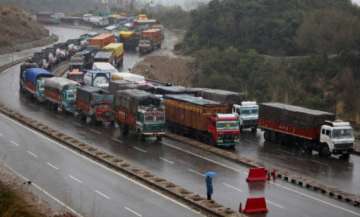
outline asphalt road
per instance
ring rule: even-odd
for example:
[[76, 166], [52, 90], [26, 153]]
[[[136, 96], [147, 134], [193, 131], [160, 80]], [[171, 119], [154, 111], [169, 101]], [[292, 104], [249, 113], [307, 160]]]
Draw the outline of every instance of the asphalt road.
[[[204, 178], [202, 174], [208, 170], [216, 171], [218, 175], [215, 179], [215, 191], [214, 198], [219, 202], [234, 209], [238, 208], [240, 202], [244, 202], [249, 195], [265, 195], [268, 201], [270, 210], [267, 216], [297, 216], [301, 217], [308, 216], [314, 217], [319, 216], [360, 216], [358, 209], [297, 187], [288, 185], [282, 182], [268, 183], [264, 189], [250, 189], [245, 181], [247, 168], [241, 166], [188, 146], [166, 139], [161, 144], [153, 141], [142, 142], [136, 138], [120, 138], [118, 130], [107, 129], [91, 126], [87, 126], [68, 115], [52, 112], [28, 99], [20, 97], [18, 91], [18, 76], [19, 66], [15, 66], [0, 75], [0, 101], [14, 109], [45, 123], [57, 129], [119, 156], [158, 175], [175, 182], [195, 192], [204, 195]], [[359, 174], [359, 169], [355, 169], [360, 163], [356, 157], [352, 157], [351, 162], [339, 171], [335, 166], [330, 174], [317, 173], [314, 165], [324, 165], [323, 160], [317, 158], [304, 160], [299, 157], [295, 158], [289, 157], [286, 149], [278, 149], [262, 147], [263, 142], [260, 134], [256, 136], [244, 133], [242, 137], [241, 145], [237, 149], [243, 154], [254, 157], [260, 160], [285, 167], [294, 167], [300, 170], [307, 170], [319, 176], [319, 178], [332, 183], [336, 181], [354, 189], [352, 193], [360, 189], [355, 187], [359, 185], [358, 178], [355, 174]], [[337, 174], [344, 172], [352, 174], [350, 179]], [[333, 161], [329, 161], [329, 165], [334, 165]], [[311, 165], [307, 161], [314, 161]], [[348, 180], [353, 180], [350, 185]], [[289, 161], [294, 162], [290, 166]]]
[[112, 216], [116, 217], [121, 216], [150, 216], [154, 217], [185, 216], [203, 216], [188, 207], [146, 187], [139, 183], [121, 174], [115, 172], [67, 148], [44, 136], [40, 135], [21, 125], [0, 115], [0, 158], [11, 168], [33, 182], [33, 183], [75, 210], [84, 216]]

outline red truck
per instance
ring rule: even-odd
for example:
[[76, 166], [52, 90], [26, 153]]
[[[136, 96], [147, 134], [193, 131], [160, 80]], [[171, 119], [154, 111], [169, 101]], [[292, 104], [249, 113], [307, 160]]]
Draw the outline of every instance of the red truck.
[[113, 121], [113, 115], [112, 108], [113, 96], [107, 91], [101, 88], [89, 86], [78, 87], [76, 94], [75, 107], [76, 111], [74, 115], [82, 117], [86, 120], [87, 123], [99, 123], [108, 124]]
[[319, 152], [320, 155], [325, 156], [330, 156], [331, 154], [342, 155], [343, 158], [348, 158], [349, 154], [353, 147], [354, 139], [352, 127], [348, 122], [336, 121], [335, 118], [335, 114], [296, 106], [279, 103], [261, 103], [259, 111], [259, 116], [258, 125], [264, 132], [264, 137], [266, 141], [283, 144], [292, 144], [296, 145], [303, 150], [310, 153], [314, 150]]
[[165, 95], [164, 100], [166, 115], [166, 122], [169, 130], [173, 132], [185, 135], [219, 147], [230, 148], [234, 148], [239, 141], [240, 132], [238, 118], [236, 115], [231, 113], [231, 109], [228, 105], [198, 97], [184, 94], [175, 95]]

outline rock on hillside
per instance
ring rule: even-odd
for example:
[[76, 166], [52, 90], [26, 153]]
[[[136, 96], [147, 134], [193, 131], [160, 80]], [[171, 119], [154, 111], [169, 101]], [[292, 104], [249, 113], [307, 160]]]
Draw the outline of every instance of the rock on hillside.
[[31, 16], [23, 10], [14, 7], [4, 6], [0, 6], [0, 48], [12, 46], [16, 44], [29, 42], [41, 39], [48, 36], [49, 34], [48, 30], [33, 20]]

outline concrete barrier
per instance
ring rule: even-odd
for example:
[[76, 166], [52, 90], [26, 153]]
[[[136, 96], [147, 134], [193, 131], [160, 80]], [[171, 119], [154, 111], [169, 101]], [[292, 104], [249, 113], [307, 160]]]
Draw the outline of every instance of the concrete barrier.
[[208, 216], [229, 217], [240, 217], [245, 215], [240, 214], [213, 201], [209, 201], [204, 198], [165, 179], [157, 176], [147, 171], [132, 165], [128, 162], [122, 159], [105, 152], [88, 144], [82, 142], [72, 137], [51, 128], [42, 123], [25, 116], [12, 110], [1, 104], [0, 105], [0, 112], [5, 115], [59, 142], [89, 157], [131, 177], [149, 186], [190, 206]]

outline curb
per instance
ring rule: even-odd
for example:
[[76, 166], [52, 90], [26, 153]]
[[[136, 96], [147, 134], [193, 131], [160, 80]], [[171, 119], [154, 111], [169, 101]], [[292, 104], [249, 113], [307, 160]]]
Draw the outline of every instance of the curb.
[[[324, 184], [316, 180], [306, 176], [296, 175], [284, 169], [275, 168], [277, 175], [277, 177], [289, 183], [306, 188], [330, 197], [350, 204], [356, 207], [360, 207], [360, 195], [353, 194], [345, 192], [340, 190], [335, 187]], [[223, 157], [236, 163], [240, 163], [249, 167], [265, 167], [261, 164], [252, 159], [241, 156], [232, 152], [220, 149], [213, 146], [208, 145], [195, 140], [178, 135], [172, 133], [166, 132], [165, 137], [194, 146], [198, 148], [212, 153], [221, 157]]]
[[226, 208], [214, 201], [209, 201], [199, 195], [189, 191], [167, 180], [154, 175], [147, 171], [134, 166], [124, 160], [96, 148], [88, 144], [82, 142], [72, 137], [51, 128], [39, 122], [28, 117], [26, 117], [0, 104], [0, 112], [13, 119], [57, 141], [62, 143], [79, 152], [114, 169], [123, 173], [163, 193], [181, 201], [207, 216], [226, 217], [245, 217], [244, 215], [237, 213], [229, 208]]

